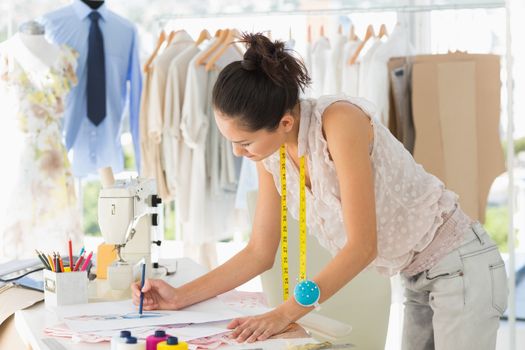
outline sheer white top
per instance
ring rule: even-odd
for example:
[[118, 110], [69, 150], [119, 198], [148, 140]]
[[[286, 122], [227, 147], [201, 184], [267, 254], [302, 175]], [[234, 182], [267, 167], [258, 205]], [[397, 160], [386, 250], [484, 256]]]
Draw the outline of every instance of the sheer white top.
[[[372, 264], [383, 274], [394, 275], [410, 264], [415, 254], [427, 247], [432, 240], [437, 229], [443, 222], [443, 214], [451, 212], [457, 204], [457, 195], [447, 189], [439, 179], [425, 171], [422, 166], [416, 163], [411, 155], [397, 139], [378, 121], [374, 105], [365, 100], [341, 95], [331, 95], [313, 99], [301, 100], [301, 111], [298, 144], [299, 157], [305, 154], [312, 188], [306, 190], [307, 204], [307, 223], [310, 234], [314, 234], [322, 245], [334, 255], [345, 245], [347, 239], [342, 212], [339, 180], [322, 131], [322, 116], [326, 108], [338, 101], [347, 101], [359, 107], [370, 117], [374, 132], [373, 142], [370, 154], [373, 169], [375, 197], [378, 255]], [[298, 219], [299, 195], [299, 178], [298, 169], [288, 157], [286, 167], [287, 173], [288, 207], [292, 217]], [[264, 166], [273, 176], [277, 190], [280, 192], [279, 151], [262, 161]]]

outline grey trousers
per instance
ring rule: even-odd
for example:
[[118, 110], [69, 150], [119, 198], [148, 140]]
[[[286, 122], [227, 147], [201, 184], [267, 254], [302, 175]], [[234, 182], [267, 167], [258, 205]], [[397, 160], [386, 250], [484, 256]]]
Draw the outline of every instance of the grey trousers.
[[405, 308], [402, 350], [467, 350], [471, 349], [482, 350], [495, 350], [499, 319], [506, 309], [508, 290], [505, 266], [497, 247], [487, 234], [482, 225], [475, 222], [464, 234], [462, 245], [451, 252], [430, 269], [411, 277], [402, 276], [405, 287]]

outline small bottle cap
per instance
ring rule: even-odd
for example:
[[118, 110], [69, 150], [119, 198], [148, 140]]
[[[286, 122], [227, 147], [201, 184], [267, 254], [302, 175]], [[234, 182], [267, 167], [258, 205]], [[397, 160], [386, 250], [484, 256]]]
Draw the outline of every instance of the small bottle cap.
[[137, 338], [135, 337], [128, 337], [126, 340], [126, 344], [137, 344]]
[[167, 345], [178, 345], [178, 338], [176, 337], [170, 337], [172, 336], [168, 337], [166, 341], [167, 343]]
[[124, 330], [120, 331], [120, 337], [122, 338], [126, 338], [131, 336], [131, 332], [127, 330]]
[[165, 337], [166, 335], [165, 331], [163, 330], [156, 330], [154, 334], [155, 337]]

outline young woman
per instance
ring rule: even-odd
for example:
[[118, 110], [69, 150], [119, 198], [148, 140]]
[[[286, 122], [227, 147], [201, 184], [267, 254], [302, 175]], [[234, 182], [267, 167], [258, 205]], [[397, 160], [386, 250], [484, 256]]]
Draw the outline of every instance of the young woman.
[[[333, 255], [333, 259], [313, 280], [321, 290], [321, 303], [329, 298], [370, 264], [388, 276], [401, 273], [406, 289], [405, 320], [402, 349], [494, 349], [499, 319], [506, 307], [507, 289], [504, 265], [497, 248], [479, 223], [473, 221], [459, 208], [457, 195], [446, 189], [441, 181], [425, 171], [383, 125], [376, 121], [374, 107], [367, 101], [342, 95], [302, 100], [298, 94], [311, 82], [304, 65], [287, 50], [282, 42], [273, 42], [261, 34], [245, 34], [241, 40], [248, 46], [243, 60], [232, 63], [222, 70], [214, 87], [213, 100], [216, 122], [221, 133], [232, 142], [236, 156], [244, 156], [256, 162], [259, 176], [259, 192], [253, 230], [248, 245], [230, 260], [207, 274], [177, 289], [160, 280], [147, 280], [143, 289], [145, 310], [179, 309], [233, 289], [273, 266], [280, 239], [280, 146], [286, 144], [288, 207], [293, 217], [298, 217], [299, 157], [306, 157], [307, 221], [309, 229]], [[263, 340], [281, 331], [314, 308], [299, 305], [293, 296], [272, 311], [255, 317], [235, 319], [229, 325], [237, 341]], [[140, 286], [132, 285], [134, 302], [139, 303]]]

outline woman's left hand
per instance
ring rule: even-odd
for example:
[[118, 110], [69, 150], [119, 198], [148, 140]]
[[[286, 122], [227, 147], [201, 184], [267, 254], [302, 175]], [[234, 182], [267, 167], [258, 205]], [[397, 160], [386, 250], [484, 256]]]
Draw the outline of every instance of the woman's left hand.
[[236, 338], [237, 342], [242, 342], [246, 341], [250, 343], [257, 341], [262, 341], [267, 339], [273, 335], [280, 333], [292, 323], [277, 309], [257, 316], [238, 318], [231, 321], [227, 327], [234, 330], [233, 331], [229, 338]]

